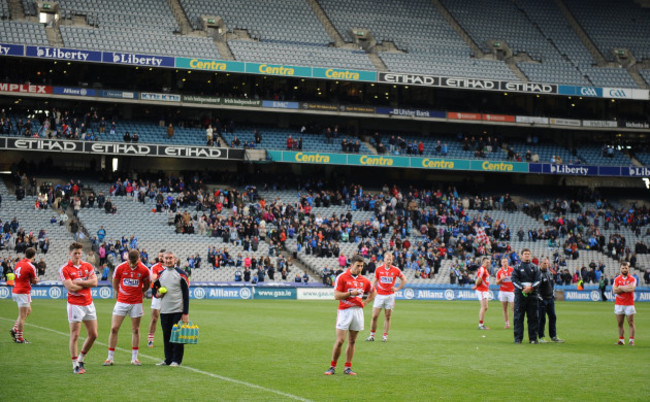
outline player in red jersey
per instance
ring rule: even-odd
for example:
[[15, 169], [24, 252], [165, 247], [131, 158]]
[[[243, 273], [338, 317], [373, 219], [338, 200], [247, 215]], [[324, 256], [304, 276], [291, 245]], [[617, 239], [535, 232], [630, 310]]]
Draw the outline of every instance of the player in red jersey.
[[14, 269], [15, 279], [15, 283], [12, 289], [12, 298], [17, 303], [18, 309], [18, 318], [10, 332], [15, 343], [31, 343], [23, 338], [24, 322], [31, 312], [31, 285], [38, 283], [38, 278], [36, 274], [36, 270], [33, 264], [35, 259], [36, 250], [30, 247], [25, 250], [25, 258], [16, 264]]
[[109, 343], [108, 356], [103, 366], [109, 366], [113, 365], [115, 348], [118, 341], [118, 332], [127, 314], [131, 317], [132, 329], [132, 356], [131, 365], [141, 366], [138, 356], [140, 337], [139, 331], [141, 318], [144, 314], [142, 305], [143, 295], [148, 289], [150, 285], [150, 271], [140, 260], [140, 253], [136, 250], [131, 250], [128, 254], [128, 262], [123, 263], [115, 269], [112, 281], [113, 288], [117, 296], [117, 301], [113, 311]]
[[482, 259], [481, 265], [477, 271], [475, 285], [471, 288], [475, 290], [480, 303], [479, 318], [478, 330], [488, 330], [489, 328], [484, 325], [484, 320], [485, 314], [488, 308], [489, 294], [489, 273], [488, 268], [490, 264], [491, 260], [488, 256]]
[[629, 274], [629, 263], [623, 260], [620, 264], [620, 270], [621, 274], [614, 279], [613, 286], [613, 292], [615, 295], [615, 312], [617, 319], [619, 338], [617, 345], [624, 345], [624, 326], [625, 316], [627, 318], [630, 335], [629, 336], [629, 344], [634, 347], [635, 329], [634, 316], [636, 312], [634, 304], [634, 292], [637, 284], [635, 278]]
[[[84, 361], [85, 357], [89, 352], [97, 337], [97, 316], [90, 289], [97, 286], [98, 280], [92, 265], [81, 260], [83, 245], [74, 241], [69, 248], [69, 254], [70, 260], [59, 269], [60, 278], [68, 292], [67, 308], [70, 333], [69, 348], [72, 360], [74, 374], [85, 374]], [[82, 346], [81, 352], [78, 354], [78, 339], [81, 329], [81, 321], [86, 326], [87, 337]]]
[[[151, 320], [149, 325], [148, 336], [148, 340], [147, 347], [154, 347], [154, 339], [157, 323], [160, 315], [161, 299], [157, 298], [152, 295], [151, 302]], [[151, 282], [152, 286], [158, 278], [160, 274], [165, 268], [162, 264], [163, 256], [166, 250], [162, 249], [158, 254], [157, 263], [150, 267], [151, 273]]]
[[514, 286], [511, 279], [513, 271], [513, 268], [508, 265], [508, 258], [501, 258], [501, 267], [497, 273], [496, 278], [496, 285], [500, 285], [499, 296], [499, 300], [501, 301], [505, 323], [505, 329], [509, 329], [510, 325], [508, 308], [508, 304], [511, 311], [514, 311]]
[[[363, 267], [364, 261], [360, 255], [355, 255], [350, 262], [350, 268], [336, 278], [334, 289], [334, 298], [339, 301], [336, 326], [336, 340], [333, 347], [331, 364], [329, 369], [323, 374], [328, 375], [334, 375], [337, 362], [342, 350], [342, 346], [345, 341], [346, 335], [348, 333], [348, 345], [346, 351], [346, 358], [344, 374], [351, 375], [357, 375], [351, 368], [351, 364], [354, 353], [356, 339], [359, 332], [363, 330], [364, 324], [363, 307], [374, 299], [376, 293], [372, 288], [370, 281], [361, 275], [361, 271]], [[364, 304], [363, 298], [364, 294], [369, 294]]]
[[[383, 307], [385, 313], [384, 332], [382, 341], [387, 342], [391, 321], [391, 317], [395, 304], [395, 293], [401, 290], [406, 284], [406, 279], [400, 269], [392, 265], [394, 258], [392, 252], [387, 252], [384, 256], [384, 264], [378, 267], [375, 271], [375, 275], [371, 284], [377, 294], [374, 301], [371, 323], [371, 329], [370, 334], [366, 341], [374, 341], [378, 318]], [[401, 281], [398, 288], [393, 287], [398, 277]]]

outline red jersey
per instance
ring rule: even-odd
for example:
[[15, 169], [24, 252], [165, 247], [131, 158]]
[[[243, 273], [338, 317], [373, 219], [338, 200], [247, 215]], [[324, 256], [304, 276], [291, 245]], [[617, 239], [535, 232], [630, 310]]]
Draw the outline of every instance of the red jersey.
[[160, 274], [160, 272], [164, 271], [165, 267], [159, 262], [150, 267], [151, 273], [151, 287], [153, 288], [154, 283], [158, 278]]
[[489, 291], [489, 273], [487, 269], [482, 266], [481, 265], [477, 271], [477, 274], [476, 279], [481, 278], [482, 280], [481, 284], [477, 286], [476, 290], [483, 292], [485, 292]]
[[505, 292], [514, 292], [514, 286], [511, 278], [513, 271], [513, 267], [508, 267], [505, 269], [501, 268], [497, 273], [496, 278], [498, 280], [503, 278], [500, 285], [500, 291]]
[[17, 294], [30, 294], [31, 290], [31, 279], [36, 277], [36, 271], [34, 266], [29, 259], [24, 259], [17, 263], [14, 270], [15, 278], [15, 284], [12, 290], [12, 293]]
[[137, 304], [142, 303], [143, 297], [143, 290], [144, 280], [150, 276], [150, 270], [144, 265], [140, 261], [135, 269], [131, 268], [128, 262], [124, 262], [115, 269], [113, 276], [114, 279], [118, 279], [118, 292], [117, 301], [121, 303], [132, 304]]
[[360, 275], [354, 276], [351, 273], [349, 269], [337, 277], [335, 283], [335, 289], [341, 292], [348, 292], [355, 289], [363, 291], [363, 294], [356, 296], [349, 297], [340, 301], [338, 309], [340, 310], [344, 310], [351, 307], [363, 307], [362, 302], [362, 295], [371, 292], [371, 282], [366, 278]]
[[[79, 280], [86, 280], [95, 277], [95, 271], [91, 264], [81, 261], [79, 266], [74, 266], [69, 260], [68, 263], [62, 266], [59, 271], [60, 278], [62, 282], [66, 280], [72, 280], [73, 282]], [[84, 306], [89, 305], [93, 302], [90, 288], [84, 288], [77, 292], [68, 292], [68, 303], [75, 305]]]
[[[620, 294], [615, 294], [615, 304], [618, 305], [628, 306], [629, 305], [634, 305], [634, 292], [628, 292]], [[619, 275], [614, 280], [614, 286], [624, 286], [632, 284], [636, 285], [636, 279], [630, 275], [626, 277]]]
[[404, 276], [399, 268], [391, 265], [387, 270], [386, 265], [380, 265], [375, 271], [376, 288], [377, 294], [382, 295], [389, 295], [394, 294], [393, 289], [395, 283], [397, 278], [400, 278], [401, 280], [405, 280]]

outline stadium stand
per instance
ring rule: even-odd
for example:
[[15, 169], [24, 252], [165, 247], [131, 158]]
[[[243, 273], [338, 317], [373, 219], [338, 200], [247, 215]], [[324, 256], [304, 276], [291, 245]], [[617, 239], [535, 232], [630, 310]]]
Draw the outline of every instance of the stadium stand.
[[[532, 141], [532, 136], [526, 143], [517, 138], [501, 138], [501, 136], [477, 136], [471, 135], [460, 138], [456, 136], [433, 133], [425, 136], [409, 132], [377, 130], [365, 134], [370, 138], [375, 132], [380, 133], [382, 146], [373, 143], [374, 149], [370, 149], [365, 141], [355, 136], [340, 134], [327, 140], [326, 133], [302, 132], [297, 128], [282, 128], [269, 125], [239, 125], [232, 129], [225, 127], [219, 131], [215, 130], [215, 136], [220, 136], [219, 145], [240, 148], [253, 148], [273, 150], [297, 150], [313, 152], [356, 153], [366, 154], [381, 153], [408, 156], [425, 156], [506, 161], [601, 165], [610, 166], [629, 166], [633, 163], [621, 149], [596, 143], [584, 143], [573, 151], [549, 140]], [[116, 131], [112, 132], [111, 121], [105, 119], [106, 127], [103, 133], [98, 132], [99, 122], [87, 124], [88, 133], [93, 133], [89, 138], [80, 133], [79, 139], [115, 142], [125, 142], [125, 133], [138, 134], [139, 143], [185, 145], [206, 145], [207, 139], [205, 129], [197, 127], [198, 123], [194, 122], [188, 127], [174, 126], [174, 135], [170, 138], [167, 133], [167, 126], [143, 121], [124, 120], [116, 122]], [[4, 127], [0, 125], [0, 135], [24, 136], [25, 132], [18, 133], [19, 119], [25, 124], [29, 119], [32, 125], [30, 136], [47, 137], [42, 125], [36, 118], [28, 119], [26, 115], [12, 114], [8, 116], [13, 128], [6, 133]], [[348, 144], [358, 144], [359, 151], [342, 147], [343, 139]], [[62, 132], [66, 127], [56, 127], [61, 138], [68, 138]], [[255, 137], [255, 130], [261, 133], [261, 141], [257, 143]], [[287, 141], [290, 136], [294, 143], [289, 149]], [[422, 142], [423, 153], [417, 150]], [[85, 119], [80, 114], [79, 125]], [[529, 150], [531, 159], [525, 157]], [[131, 138], [128, 142], [135, 142]]]
[[222, 17], [229, 30], [240, 29], [248, 30], [250, 36], [258, 39], [310, 44], [327, 45], [331, 40], [305, 0], [271, 0], [250, 2], [245, 0], [197, 0], [181, 0], [180, 2], [194, 28], [202, 30], [202, 24], [200, 19], [201, 15]]
[[[69, 19], [74, 15], [85, 15], [90, 27], [84, 27], [61, 24], [60, 29], [65, 46], [82, 49], [108, 51], [118, 51], [159, 55], [213, 58], [220, 59], [221, 55], [211, 39], [203, 36], [178, 35], [179, 27], [166, 0], [155, 0], [133, 1], [129, 4], [100, 0], [87, 1], [77, 0], [63, 0], [59, 2], [63, 15]], [[131, 12], [125, 13], [124, 8], [128, 8]]]
[[340, 48], [333, 48], [328, 46], [332, 41], [306, 1], [298, 0], [286, 0], [269, 2], [227, 1], [190, 1], [182, 0], [181, 4], [195, 29], [202, 29], [201, 15], [222, 17], [229, 31], [245, 29], [253, 40], [228, 39], [228, 44], [235, 58], [241, 61], [274, 63], [288, 65], [327, 67], [336, 67], [366, 70], [375, 70], [374, 66], [364, 52]]
[[482, 60], [470, 58], [471, 51], [468, 46], [447, 23], [430, 1], [403, 2], [379, 1], [366, 1], [350, 2], [339, 0], [320, 0], [319, 2], [330, 18], [340, 34], [348, 41], [353, 42], [351, 30], [355, 28], [369, 29], [371, 33], [378, 43], [393, 42], [398, 49], [407, 53], [379, 52], [380, 57], [391, 71], [473, 77], [485, 77], [486, 73], [491, 77], [498, 79], [515, 80], [515, 74], [501, 61]]
[[[395, 186], [378, 191], [362, 191], [359, 186], [334, 192], [302, 190], [298, 192], [271, 188], [259, 191], [249, 186], [222, 194], [242, 201], [243, 209], [218, 208], [218, 227], [230, 221], [239, 226], [256, 213], [266, 222], [257, 251], [252, 252], [237, 234], [225, 233], [228, 239], [215, 235], [216, 225], [201, 233], [198, 217], [211, 211], [197, 212], [183, 201], [182, 192], [166, 192], [164, 181], [134, 186], [135, 196], [124, 194], [128, 182], [102, 183], [86, 179], [83, 185], [83, 196], [104, 194], [118, 210], [113, 215], [102, 208], [85, 206], [77, 214], [85, 235], [93, 241], [101, 225], [107, 232], [105, 244], [117, 244], [115, 251], [134, 240], [141, 251], [146, 249], [152, 260], [159, 249], [172, 247], [178, 254], [182, 265], [197, 255], [203, 260], [202, 267], [192, 270], [193, 281], [232, 282], [237, 267], [226, 265], [211, 269], [207, 253], [210, 248], [227, 249], [233, 262], [252, 255], [262, 259], [268, 256], [275, 266], [287, 264], [287, 260], [277, 254], [278, 249], [271, 243], [278, 233], [287, 234], [286, 248], [311, 270], [311, 282], [326, 267], [334, 273], [349, 257], [360, 252], [380, 264], [383, 250], [392, 249], [397, 252], [397, 260], [412, 284], [443, 284], [462, 280], [486, 251], [476, 226], [481, 226], [490, 240], [495, 261], [505, 252], [512, 259], [525, 246], [539, 258], [547, 256], [572, 273], [594, 263], [604, 266], [605, 273], [612, 275], [617, 271], [617, 259], [634, 257], [636, 269], [642, 269], [650, 263], [647, 235], [642, 236], [650, 221], [647, 208], [628, 207], [594, 198], [578, 204], [562, 198], [543, 197], [521, 198], [517, 207], [508, 196], [472, 196], [451, 191], [411, 190], [403, 193]], [[37, 260], [44, 256], [48, 267], [59, 266], [67, 257], [67, 244], [73, 239], [66, 226], [50, 223], [52, 209], [34, 210], [34, 195], [18, 201], [0, 181], [0, 192], [3, 196], [0, 218], [4, 223], [19, 215], [20, 229], [36, 232], [46, 228], [52, 249], [48, 254], [38, 253]], [[173, 223], [175, 214], [169, 200], [178, 201], [178, 215], [191, 209], [189, 223], [193, 228], [189, 234]], [[284, 280], [278, 272], [273, 282], [292, 282], [296, 274], [301, 277], [306, 273], [294, 267]], [[56, 280], [56, 270], [49, 268], [43, 280]], [[5, 248], [0, 254], [0, 259], [15, 256], [13, 250]], [[107, 260], [113, 266], [121, 261], [118, 252]], [[203, 204], [208, 205], [208, 193], [204, 193]], [[157, 201], [158, 190], [165, 201]], [[299, 211], [297, 222], [290, 217]], [[318, 242], [318, 248], [311, 247], [311, 242]], [[615, 245], [615, 253], [607, 242]], [[565, 250], [575, 246], [571, 253]]]
[[[19, 225], [19, 229], [26, 237], [30, 234], [38, 235], [41, 230], [45, 230], [49, 245], [48, 251], [44, 253], [40, 247], [36, 247], [38, 251], [36, 261], [40, 261], [41, 257], [46, 260], [47, 267], [45, 280], [58, 280], [58, 269], [67, 258], [67, 247], [73, 238], [66, 225], [59, 225], [58, 220], [58, 212], [51, 209], [35, 209], [37, 197], [33, 195], [26, 195], [24, 199], [18, 201], [15, 196], [10, 194], [9, 190], [5, 184], [4, 180], [0, 180], [0, 193], [2, 197], [2, 205], [0, 209], [0, 220], [3, 224], [17, 218]], [[15, 259], [16, 251], [9, 246], [15, 243], [18, 233], [11, 236], [2, 229], [3, 245], [0, 249], [0, 260], [7, 258]], [[55, 223], [50, 223], [53, 217]]]
[[613, 2], [605, 0], [598, 0], [587, 2], [583, 2], [579, 0], [563, 0], [570, 10], [606, 59], [614, 60], [613, 49], [629, 48], [637, 59], [650, 58], [650, 44], [647, 39], [650, 35], [650, 9], [642, 7], [634, 1], [625, 0]]
[[0, 37], [3, 42], [30, 45], [41, 45], [46, 46], [49, 44], [46, 32], [44, 26], [41, 24], [30, 22], [5, 20], [3, 18], [0, 22]]

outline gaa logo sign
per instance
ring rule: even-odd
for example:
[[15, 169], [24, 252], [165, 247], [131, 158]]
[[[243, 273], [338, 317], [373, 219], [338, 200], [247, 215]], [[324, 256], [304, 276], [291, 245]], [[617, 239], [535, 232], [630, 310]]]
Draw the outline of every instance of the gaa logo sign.
[[581, 87], [580, 92], [581, 95], [588, 96], [598, 96], [596, 89], [592, 87]]
[[240, 298], [246, 300], [251, 298], [252, 294], [251, 290], [249, 288], [243, 287], [245, 288], [241, 288], [239, 294], [240, 292]]
[[111, 289], [112, 288], [107, 287], [103, 287], [99, 289], [99, 297], [103, 299], [107, 299], [111, 297], [112, 294]]
[[415, 296], [415, 291], [411, 288], [406, 288], [404, 291], [404, 298], [409, 300], [414, 298]]
[[444, 293], [444, 295], [445, 299], [449, 301], [454, 300], [455, 296], [455, 294], [454, 290], [450, 289], [447, 289]]
[[11, 292], [10, 291], [8, 287], [0, 287], [0, 299], [5, 299], [9, 298]]
[[48, 291], [48, 296], [53, 299], [57, 299], [61, 298], [62, 294], [61, 288], [57, 287], [51, 287]]
[[592, 301], [600, 301], [601, 298], [599, 292], [595, 290], [594, 290], [590, 292], [590, 297]]
[[194, 298], [197, 299], [203, 299], [205, 296], [205, 291], [203, 288], [199, 287], [194, 289]]

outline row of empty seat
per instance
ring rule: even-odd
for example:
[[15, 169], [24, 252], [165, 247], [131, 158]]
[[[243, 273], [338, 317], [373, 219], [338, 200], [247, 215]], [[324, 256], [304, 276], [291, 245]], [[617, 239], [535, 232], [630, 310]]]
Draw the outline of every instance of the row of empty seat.
[[[638, 88], [638, 84], [625, 68], [599, 67], [556, 3], [550, 1], [518, 0], [499, 0], [479, 3], [469, 0], [442, 0], [442, 5], [484, 53], [492, 53], [489, 41], [506, 42], [515, 54], [527, 53], [533, 62], [520, 61], [516, 65], [530, 81], [586, 86]], [[380, 51], [379, 56], [390, 71], [508, 80], [520, 80], [503, 61], [476, 59], [468, 45], [451, 26], [430, 0], [396, 1], [385, 0], [349, 2], [342, 0], [318, 0], [318, 4], [346, 42], [354, 42], [357, 29], [368, 29], [379, 44], [393, 42], [400, 52]], [[202, 16], [222, 17], [228, 31], [246, 30], [254, 40], [229, 39], [228, 45], [236, 60], [282, 64], [376, 70], [369, 56], [362, 51], [328, 47], [333, 41], [306, 0], [246, 1], [181, 0], [179, 4], [195, 30], [203, 30]], [[59, 28], [65, 46], [83, 49], [219, 59], [223, 58], [215, 44], [206, 36], [183, 35], [167, 0], [113, 2], [106, 0], [60, 0], [59, 5], [64, 19], [85, 15], [90, 28], [64, 24]], [[594, 5], [574, 0], [566, 0], [567, 6], [607, 60], [613, 60], [612, 49], [629, 48], [639, 61], [650, 56], [650, 48], [646, 36], [650, 32], [649, 11], [628, 0], [620, 1], [608, 11], [608, 0], [599, 0]], [[49, 45], [44, 29], [40, 24], [8, 20], [9, 7], [5, 0], [0, 10], [5, 16], [0, 25], [3, 41], [35, 45]], [[36, 15], [34, 2], [23, 0], [25, 15]], [[640, 75], [648, 82], [647, 72]]]

